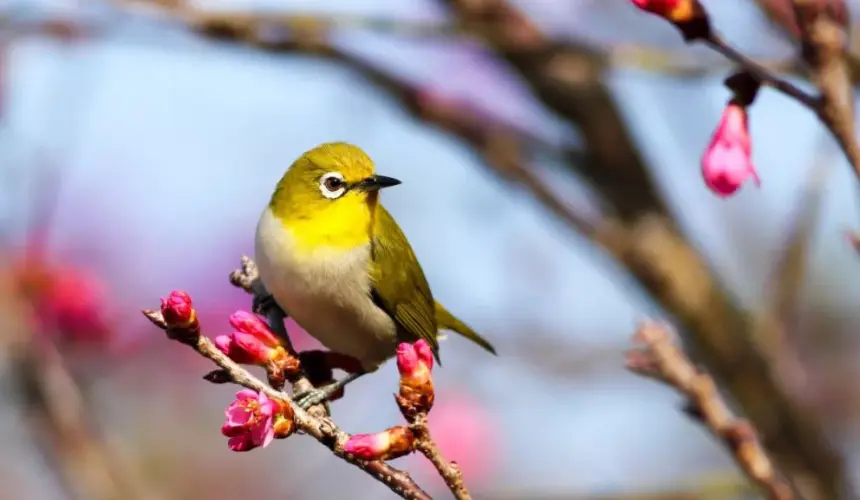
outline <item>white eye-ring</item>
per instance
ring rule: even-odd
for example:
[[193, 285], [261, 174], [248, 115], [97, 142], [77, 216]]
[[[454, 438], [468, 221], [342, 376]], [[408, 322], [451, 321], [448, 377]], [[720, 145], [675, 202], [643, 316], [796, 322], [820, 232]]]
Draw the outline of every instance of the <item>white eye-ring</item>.
[[319, 185], [321, 193], [328, 199], [335, 199], [341, 197], [346, 191], [347, 187], [342, 174], [338, 172], [330, 172], [321, 176]]

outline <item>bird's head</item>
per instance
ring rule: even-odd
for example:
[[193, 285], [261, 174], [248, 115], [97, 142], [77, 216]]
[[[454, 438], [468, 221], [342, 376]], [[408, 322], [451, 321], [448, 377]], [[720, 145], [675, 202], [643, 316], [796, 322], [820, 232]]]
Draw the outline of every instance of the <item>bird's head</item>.
[[366, 238], [368, 233], [378, 199], [378, 190], [401, 183], [397, 179], [375, 174], [374, 161], [359, 147], [344, 142], [324, 143], [306, 152], [293, 163], [277, 184], [269, 205], [272, 212], [289, 226], [302, 226], [302, 232], [311, 232], [310, 226], [314, 232], [324, 232], [330, 235], [329, 239], [338, 239], [337, 243], [350, 234], [363, 231]]

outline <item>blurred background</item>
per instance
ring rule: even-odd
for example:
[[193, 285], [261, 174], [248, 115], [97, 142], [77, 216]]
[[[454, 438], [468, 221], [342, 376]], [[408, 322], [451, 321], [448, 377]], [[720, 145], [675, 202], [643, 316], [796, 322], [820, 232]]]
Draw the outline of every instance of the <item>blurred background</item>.
[[[747, 185], [732, 199], [715, 198], [702, 181], [698, 163], [729, 96], [722, 82], [733, 66], [703, 47], [686, 47], [671, 25], [636, 10], [628, 0], [322, 0], [144, 1], [7, 0], [0, 2], [0, 360], [3, 402], [0, 406], [0, 498], [212, 498], [393, 498], [388, 490], [308, 438], [298, 436], [246, 454], [230, 453], [219, 429], [235, 388], [202, 382], [210, 364], [153, 328], [140, 313], [176, 287], [192, 294], [207, 335], [228, 333], [227, 316], [251, 300], [227, 281], [243, 254], [252, 255], [254, 227], [276, 181], [298, 155], [321, 142], [340, 140], [361, 145], [375, 161], [379, 172], [404, 180], [382, 198], [410, 239], [438, 299], [497, 344], [497, 358], [454, 336], [443, 343], [444, 368], [436, 371], [437, 401], [430, 420], [444, 454], [460, 463], [477, 499], [656, 498], [742, 498], [752, 491], [721, 445], [680, 411], [681, 398], [668, 388], [625, 371], [623, 354], [640, 319], [674, 320], [683, 338], [756, 423], [790, 418], [778, 401], [762, 408], [749, 403], [784, 393], [802, 406], [806, 425], [825, 430], [817, 441], [794, 440], [790, 421], [759, 429], [787, 458], [780, 463], [822, 483], [856, 477], [858, 401], [860, 263], [844, 232], [858, 226], [856, 180], [832, 140], [809, 112], [776, 92], [763, 91], [750, 112], [755, 159], [763, 186]], [[717, 27], [736, 46], [806, 88], [785, 15], [786, 1], [702, 0]], [[346, 432], [374, 432], [402, 421], [391, 399], [398, 375], [393, 363], [350, 386], [332, 412]], [[761, 317], [774, 317], [782, 327], [772, 347], [786, 358], [777, 391], [749, 374], [739, 351]], [[435, 497], [449, 495], [422, 456], [395, 460]], [[299, 349], [318, 345], [291, 322], [287, 324]], [[604, 226], [625, 237], [625, 244], [606, 243]], [[832, 452], [833, 460], [820, 468], [805, 459]]]

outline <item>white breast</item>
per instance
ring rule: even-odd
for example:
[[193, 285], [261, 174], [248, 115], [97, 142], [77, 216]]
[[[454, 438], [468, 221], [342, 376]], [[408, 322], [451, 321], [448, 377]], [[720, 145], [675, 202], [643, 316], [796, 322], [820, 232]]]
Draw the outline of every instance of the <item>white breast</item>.
[[371, 301], [371, 285], [369, 273], [370, 245], [345, 251], [340, 249], [322, 248], [309, 255], [302, 255], [296, 252], [292, 236], [289, 231], [267, 208], [258, 222], [255, 245], [255, 258], [262, 281], [277, 302], [300, 325], [330, 350], [355, 357], [360, 360], [365, 369], [371, 371], [394, 355], [396, 347], [396, 328], [392, 319]]

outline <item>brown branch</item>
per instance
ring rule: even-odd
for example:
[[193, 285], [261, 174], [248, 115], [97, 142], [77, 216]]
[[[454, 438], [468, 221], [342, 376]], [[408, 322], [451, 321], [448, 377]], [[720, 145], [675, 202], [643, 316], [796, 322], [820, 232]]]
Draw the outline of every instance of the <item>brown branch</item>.
[[798, 358], [788, 331], [796, 319], [797, 303], [807, 270], [810, 247], [819, 224], [826, 182], [832, 169], [833, 158], [826, 154], [822, 143], [822, 149], [818, 154], [806, 181], [793, 218], [787, 231], [786, 240], [780, 253], [777, 257], [769, 286], [769, 294], [758, 316], [755, 320], [754, 337], [772, 356], [775, 368], [785, 374], [781, 378], [797, 379], [792, 374]]
[[744, 474], [771, 500], [790, 500], [795, 498], [791, 488], [779, 475], [757, 437], [753, 426], [748, 422], [733, 416], [718, 392], [716, 384], [710, 376], [696, 368], [673, 341], [670, 333], [664, 325], [645, 323], [638, 328], [633, 340], [644, 348], [627, 352], [627, 367], [633, 372], [662, 382], [674, 388], [687, 399], [686, 413], [700, 422], [717, 438], [723, 442]]
[[462, 472], [456, 463], [447, 461], [442, 455], [436, 443], [432, 438], [429, 427], [426, 413], [419, 415], [410, 427], [415, 435], [415, 449], [427, 458], [443, 479], [449, 489], [457, 500], [471, 500], [472, 497], [466, 487], [462, 477]]
[[716, 32], [711, 32], [705, 41], [709, 46], [743, 68], [763, 84], [771, 87], [783, 93], [816, 112], [820, 106], [818, 98], [808, 93], [791, 83], [777, 76], [774, 72], [745, 55], [730, 45]]
[[49, 466], [55, 470], [69, 497], [96, 500], [110, 500], [121, 498], [140, 500], [159, 497], [121, 461], [105, 442], [97, 426], [98, 419], [91, 412], [82, 389], [66, 367], [62, 355], [46, 335], [31, 330], [32, 323], [25, 319], [31, 308], [22, 300], [16, 300], [14, 291], [6, 289], [7, 281], [4, 270], [0, 269], [0, 313], [2, 324], [0, 330], [15, 337], [1, 338], [4, 350], [9, 353], [18, 392], [26, 414], [26, 421], [32, 430], [34, 440]]
[[854, 94], [847, 62], [847, 51], [848, 27], [847, 20], [838, 23], [831, 9], [822, 7], [817, 0], [793, 0], [794, 9], [801, 36], [803, 58], [813, 71], [813, 78], [821, 94], [821, 101], [818, 116], [833, 134], [853, 168], [860, 180], [860, 148], [855, 137], [854, 116]]
[[[293, 412], [297, 429], [311, 436], [328, 448], [339, 458], [362, 469], [402, 498], [418, 500], [430, 500], [430, 496], [419, 487], [406, 472], [396, 469], [381, 461], [363, 461], [345, 452], [343, 446], [350, 436], [339, 428], [330, 418], [313, 416], [298, 406], [287, 393], [276, 390], [252, 375], [244, 368], [233, 361], [218, 349], [210, 339], [198, 332], [195, 339], [187, 343], [195, 351], [214, 362], [229, 378], [231, 382], [252, 390], [265, 393], [269, 397], [289, 404]], [[144, 310], [144, 315], [155, 325], [163, 330], [169, 331], [160, 310]]]

